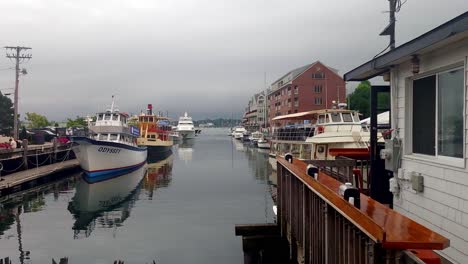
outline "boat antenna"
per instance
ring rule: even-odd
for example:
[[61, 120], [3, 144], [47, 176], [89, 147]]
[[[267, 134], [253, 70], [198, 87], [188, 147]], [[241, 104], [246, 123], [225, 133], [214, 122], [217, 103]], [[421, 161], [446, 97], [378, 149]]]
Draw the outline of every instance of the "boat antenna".
[[113, 112], [114, 106], [114, 95], [112, 95], [112, 99], [111, 110], [110, 108], [111, 112]]

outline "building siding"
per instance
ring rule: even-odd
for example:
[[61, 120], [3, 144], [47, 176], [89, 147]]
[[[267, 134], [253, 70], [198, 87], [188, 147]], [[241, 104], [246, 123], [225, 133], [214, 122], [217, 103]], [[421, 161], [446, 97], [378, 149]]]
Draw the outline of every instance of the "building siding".
[[[300, 112], [330, 108], [332, 105], [332, 101], [345, 102], [346, 100], [346, 90], [344, 80], [336, 73], [320, 62], [317, 62], [294, 79], [292, 81], [289, 75], [283, 78], [285, 85], [279, 88], [276, 81], [271, 87], [275, 86], [273, 90], [268, 97], [268, 117], [272, 127], [271, 119], [278, 115], [284, 115], [289, 113]], [[318, 72], [322, 72], [326, 75], [324, 79], [316, 79], [312, 78], [312, 74]], [[316, 93], [314, 87], [317, 85], [322, 85], [322, 93]], [[315, 104], [315, 98], [322, 98], [322, 104], [320, 105]], [[281, 107], [277, 110], [275, 106], [276, 102], [281, 102]], [[294, 104], [294, 100], [297, 96], [299, 105], [296, 107]], [[298, 95], [294, 94], [294, 88], [298, 86]], [[279, 94], [279, 101], [277, 101], [275, 95]], [[292, 100], [290, 106], [288, 106], [288, 99]], [[291, 95], [288, 94], [288, 88], [290, 87]]]
[[[422, 159], [409, 153], [409, 149], [411, 130], [411, 111], [409, 107], [412, 99], [409, 87], [411, 86], [411, 66], [409, 62], [398, 65], [392, 69], [391, 74], [392, 85], [393, 123], [393, 128], [397, 128], [398, 134], [402, 140], [403, 154], [401, 165], [402, 170], [394, 175], [399, 178], [400, 192], [394, 196], [394, 208], [401, 213], [449, 238], [452, 245], [439, 253], [454, 263], [468, 263], [468, 172], [467, 165], [468, 149], [466, 145], [468, 141], [468, 99], [467, 94], [468, 88], [467, 81], [468, 73], [467, 68], [468, 40], [466, 39], [420, 56], [420, 75], [433, 72], [448, 66], [456, 64], [463, 61], [465, 66], [465, 128], [464, 132], [465, 144], [465, 151], [464, 164], [460, 166], [451, 165], [441, 160]], [[420, 173], [424, 178], [424, 192], [418, 193], [412, 190], [409, 176], [411, 172]]]

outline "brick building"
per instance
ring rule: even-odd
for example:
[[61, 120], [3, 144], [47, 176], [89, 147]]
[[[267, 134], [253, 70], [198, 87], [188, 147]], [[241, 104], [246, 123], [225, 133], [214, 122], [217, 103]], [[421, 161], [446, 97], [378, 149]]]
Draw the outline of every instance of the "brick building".
[[327, 66], [319, 61], [312, 63], [293, 70], [284, 75], [272, 84], [268, 94], [268, 122], [271, 127], [271, 119], [277, 116], [299, 112], [323, 109], [332, 107], [332, 101], [345, 102], [346, 98], [346, 92], [345, 83], [341, 76], [339, 76], [337, 70]]

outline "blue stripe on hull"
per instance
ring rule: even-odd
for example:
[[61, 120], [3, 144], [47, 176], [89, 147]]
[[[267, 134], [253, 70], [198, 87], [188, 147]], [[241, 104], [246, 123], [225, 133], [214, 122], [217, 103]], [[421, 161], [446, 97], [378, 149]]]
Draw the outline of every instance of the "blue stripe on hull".
[[84, 171], [84, 180], [88, 182], [89, 183], [94, 183], [106, 180], [120, 176], [129, 173], [138, 169], [143, 166], [146, 162], [145, 160], [145, 162], [129, 167], [121, 168], [106, 170], [92, 172], [86, 171]]

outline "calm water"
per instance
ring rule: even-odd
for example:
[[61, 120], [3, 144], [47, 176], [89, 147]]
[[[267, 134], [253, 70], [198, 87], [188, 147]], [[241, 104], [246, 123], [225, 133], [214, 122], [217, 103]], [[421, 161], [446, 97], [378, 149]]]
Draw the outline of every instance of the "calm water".
[[158, 263], [243, 263], [242, 240], [234, 235], [234, 224], [273, 222], [272, 201], [268, 177], [271, 172], [267, 152], [245, 146], [229, 137], [227, 129], [206, 129], [192, 142], [173, 147], [173, 154], [164, 160], [150, 164], [145, 168], [115, 179], [93, 184], [86, 184], [78, 173], [56, 182], [38, 187], [20, 195], [14, 195], [0, 205], [0, 257], [10, 256], [14, 263], [51, 263], [51, 258], [69, 257], [69, 263], [109, 263], [119, 258], [128, 263], [148, 263], [154, 260]]

